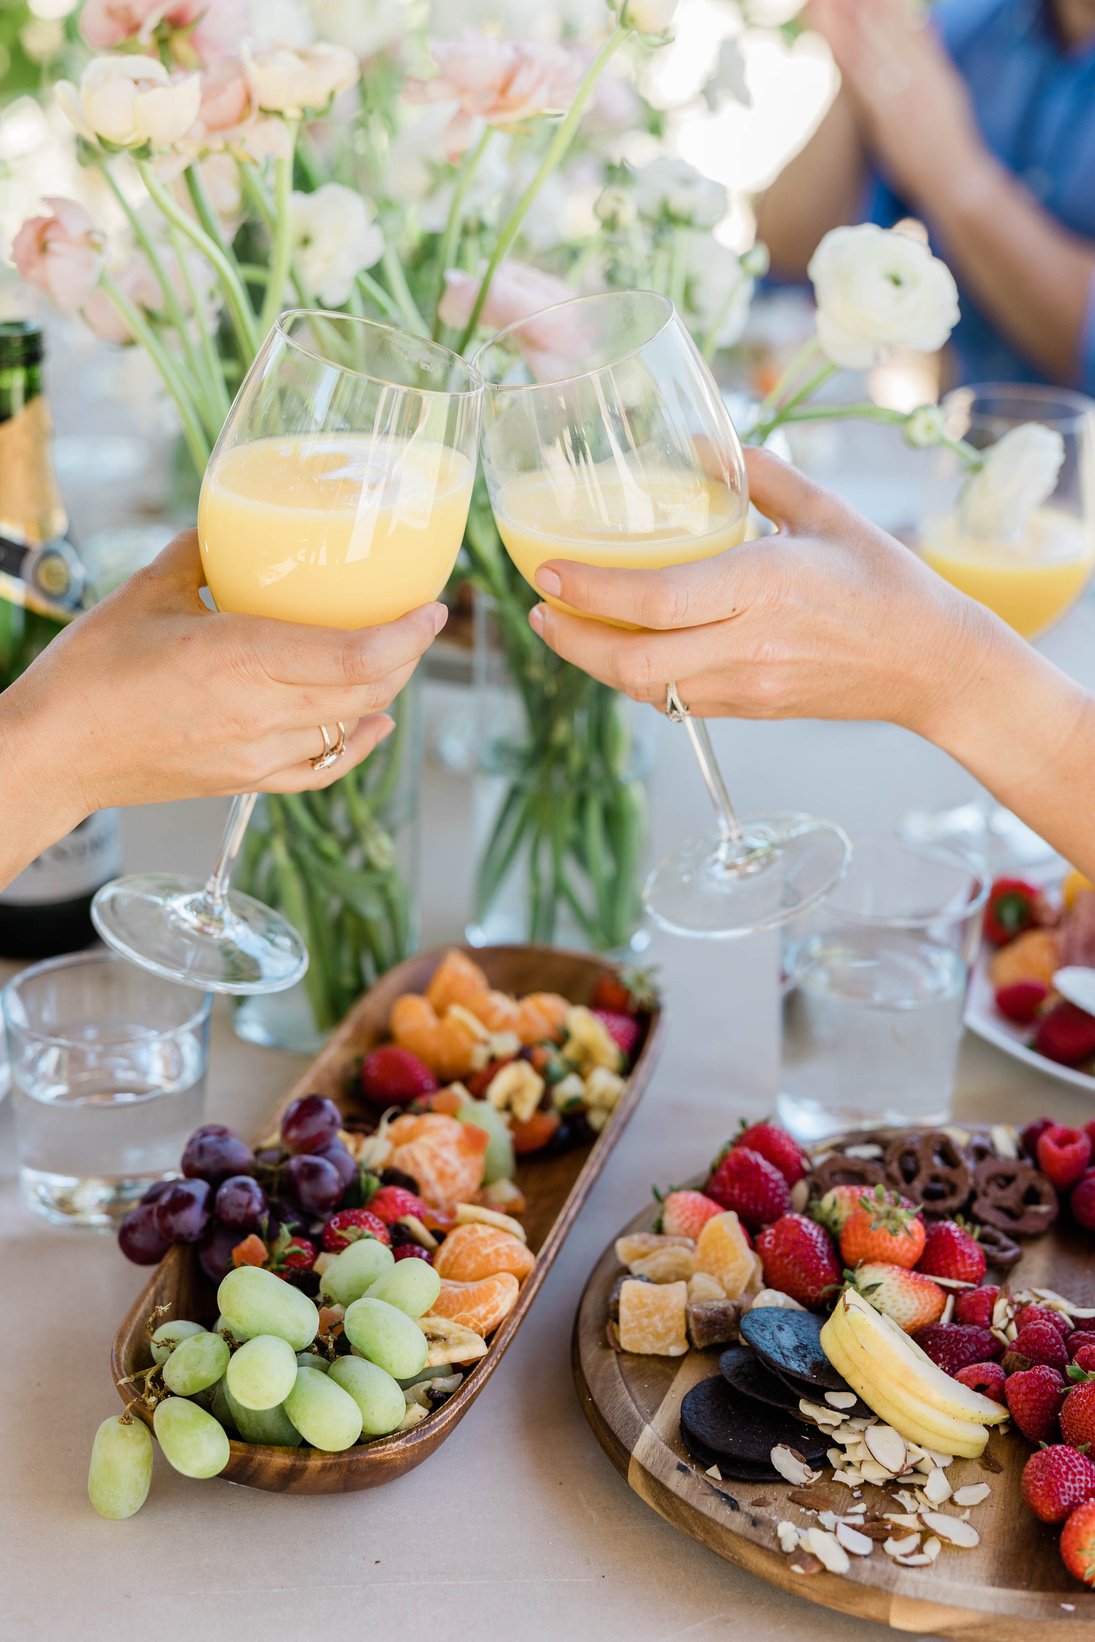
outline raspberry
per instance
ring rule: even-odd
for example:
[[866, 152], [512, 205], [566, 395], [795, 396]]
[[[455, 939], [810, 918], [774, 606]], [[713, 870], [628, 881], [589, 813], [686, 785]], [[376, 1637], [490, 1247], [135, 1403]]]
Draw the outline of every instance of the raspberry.
[[1088, 1373], [1095, 1372], [1095, 1345], [1083, 1345], [1075, 1354], [1072, 1360], [1075, 1365]]
[[998, 1362], [973, 1363], [961, 1369], [954, 1376], [959, 1382], [1001, 1404], [1005, 1403], [1004, 1391], [1006, 1379], [1005, 1371]]
[[338, 1252], [354, 1241], [370, 1236], [385, 1244], [390, 1244], [391, 1239], [387, 1226], [373, 1211], [361, 1208], [341, 1209], [329, 1219], [323, 1233], [323, 1248], [330, 1252]]
[[1090, 1346], [1095, 1347], [1095, 1330], [1088, 1328], [1081, 1328], [1073, 1331], [1067, 1338], [1070, 1355], [1075, 1359], [1081, 1348]]
[[1063, 1522], [1078, 1505], [1095, 1498], [1095, 1464], [1075, 1448], [1065, 1444], [1055, 1444], [1038, 1450], [1027, 1459], [1022, 1478], [1022, 1494], [1028, 1506], [1041, 1521], [1053, 1523]]
[[1021, 1152], [1033, 1162], [1037, 1163], [1037, 1145], [1041, 1135], [1049, 1129], [1055, 1126], [1055, 1120], [1048, 1117], [1040, 1117], [1027, 1124], [1019, 1131], [1018, 1138]]
[[1047, 1365], [1038, 1365], [1009, 1375], [1005, 1384], [1005, 1400], [1015, 1422], [1028, 1440], [1036, 1444], [1048, 1441], [1056, 1428], [1058, 1412], [1065, 1384], [1063, 1376], [1055, 1369]]
[[967, 1324], [973, 1324], [986, 1328], [991, 1326], [994, 1310], [1002, 1290], [998, 1285], [986, 1285], [974, 1290], [962, 1292], [956, 1296], [954, 1317], [956, 1322]]
[[989, 1362], [1000, 1355], [1002, 1348], [1000, 1341], [987, 1329], [975, 1325], [935, 1323], [920, 1330], [913, 1336], [915, 1341], [936, 1364], [953, 1377], [961, 1370], [973, 1365]]
[[398, 1261], [407, 1258], [416, 1258], [421, 1259], [432, 1265], [433, 1257], [431, 1252], [417, 1244], [411, 1243], [404, 1243], [393, 1250], [394, 1260]]
[[1039, 1166], [1058, 1190], [1066, 1190], [1074, 1185], [1082, 1176], [1090, 1163], [1092, 1144], [1089, 1136], [1082, 1130], [1055, 1124], [1038, 1138], [1037, 1153]]
[[1041, 1017], [1033, 1041], [1035, 1051], [1059, 1063], [1079, 1068], [1095, 1055], [1095, 1018], [1067, 1001], [1062, 1001]]
[[1069, 1360], [1067, 1347], [1059, 1332], [1049, 1322], [1035, 1321], [1020, 1327], [1013, 1345], [1014, 1350], [1028, 1359], [1031, 1364], [1044, 1364], [1062, 1371], [1066, 1368]]
[[1072, 1331], [1071, 1322], [1065, 1314], [1051, 1308], [1031, 1304], [1024, 1307], [1016, 1314], [1015, 1320], [1017, 1329], [1021, 1329], [1034, 1322], [1048, 1322], [1061, 1334], [1062, 1338], [1068, 1338]]
[[[1095, 1168], [1087, 1168], [1072, 1190], [1069, 1203], [1073, 1218], [1086, 1230], [1095, 1231]], [[1090, 1132], [1090, 1125], [1085, 1132]]]
[[747, 1147], [735, 1146], [718, 1159], [703, 1191], [726, 1209], [733, 1209], [749, 1230], [758, 1231], [791, 1210], [791, 1194], [785, 1178], [778, 1168], [758, 1153]]

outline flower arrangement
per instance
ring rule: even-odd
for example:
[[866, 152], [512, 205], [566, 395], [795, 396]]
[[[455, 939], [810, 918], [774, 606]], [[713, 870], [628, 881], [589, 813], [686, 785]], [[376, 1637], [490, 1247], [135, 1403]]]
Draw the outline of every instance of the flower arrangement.
[[[670, 38], [677, 0], [609, 0], [607, 9], [560, 5], [561, 37], [428, 36], [424, 1], [310, 0], [253, 8], [238, 0], [85, 0], [79, 28], [93, 54], [75, 83], [58, 83], [55, 96], [77, 132], [82, 156], [113, 197], [120, 229], [106, 232], [79, 203], [55, 198], [17, 234], [12, 255], [24, 277], [109, 340], [145, 349], [176, 407], [186, 449], [200, 474], [237, 386], [278, 311], [297, 303], [383, 317], [465, 352], [484, 334], [579, 290], [631, 285], [659, 288], [674, 300], [708, 359], [738, 340], [766, 257], [760, 245], [740, 256], [712, 236], [728, 205], [723, 187], [661, 151], [637, 167], [627, 161], [637, 131], [652, 149], [664, 118], [640, 93], [644, 61]], [[507, 789], [480, 864], [476, 910], [481, 919], [509, 873], [520, 870], [527, 895], [526, 935], [550, 942], [564, 913], [594, 947], [623, 948], [639, 920], [637, 886], [644, 821], [626, 721], [616, 697], [536, 644], [525, 619], [533, 597], [506, 558], [481, 493], [468, 526], [464, 572], [490, 598], [524, 719], [509, 752]], [[315, 800], [270, 799], [264, 828], [252, 829], [247, 869], [253, 886], [303, 927], [312, 950], [311, 1001], [319, 1025], [330, 1025], [377, 970], [401, 955], [412, 935], [387, 829], [398, 772], [399, 745]], [[846, 228], [826, 237], [810, 266], [818, 304], [817, 333], [759, 409], [746, 437], [762, 442], [780, 425], [822, 416], [866, 415], [900, 422], [913, 444], [948, 442], [934, 406], [905, 414], [869, 406], [820, 407], [814, 395], [839, 367], [863, 368], [896, 346], [939, 348], [958, 317], [954, 280], [919, 241], [875, 228]], [[711, 66], [707, 102], [746, 94], [732, 40]], [[972, 472], [981, 458], [956, 444]], [[432, 0], [437, 12], [471, 10]]]

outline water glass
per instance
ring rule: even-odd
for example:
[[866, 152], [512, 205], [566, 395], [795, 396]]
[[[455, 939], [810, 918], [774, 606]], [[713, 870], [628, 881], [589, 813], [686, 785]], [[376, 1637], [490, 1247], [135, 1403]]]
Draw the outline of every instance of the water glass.
[[779, 1120], [807, 1145], [834, 1133], [916, 1124], [938, 1124], [949, 1119], [968, 980], [979, 943], [981, 916], [990, 883], [981, 862], [950, 847], [917, 846], [887, 835], [856, 840], [848, 873], [820, 907], [796, 925], [786, 944]]
[[27, 1204], [52, 1222], [106, 1228], [116, 1225], [154, 1180], [175, 1168], [187, 1136], [201, 1122], [209, 1039], [210, 997], [153, 975], [106, 951], [64, 956], [23, 970], [0, 992], [0, 1012], [6, 1032], [21, 1186]]

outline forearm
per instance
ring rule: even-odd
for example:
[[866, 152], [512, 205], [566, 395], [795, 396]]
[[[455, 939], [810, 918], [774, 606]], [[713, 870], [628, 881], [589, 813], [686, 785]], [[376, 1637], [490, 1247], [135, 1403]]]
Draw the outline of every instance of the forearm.
[[841, 91], [814, 133], [780, 172], [756, 204], [758, 237], [768, 246], [775, 272], [801, 278], [821, 238], [832, 228], [853, 222], [866, 180], [866, 161], [850, 99]]
[[983, 310], [1024, 354], [1042, 370], [1063, 382], [1076, 377], [1095, 268], [1095, 247], [1059, 225], [986, 150], [969, 161], [952, 166], [945, 177], [936, 176], [918, 204], [937, 231], [946, 258]]
[[47, 847], [66, 834], [83, 819], [65, 761], [65, 750], [38, 720], [38, 711], [18, 683], [0, 694], [0, 770], [4, 771], [0, 793], [0, 889], [5, 886]]

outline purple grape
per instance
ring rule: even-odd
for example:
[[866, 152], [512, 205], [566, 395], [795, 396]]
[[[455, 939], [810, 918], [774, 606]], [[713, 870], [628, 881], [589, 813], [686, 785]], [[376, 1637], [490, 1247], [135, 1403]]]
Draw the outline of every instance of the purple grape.
[[333, 1142], [341, 1125], [341, 1113], [332, 1101], [316, 1093], [299, 1098], [290, 1104], [281, 1122], [281, 1139], [290, 1152], [314, 1154]]
[[131, 1261], [140, 1265], [157, 1265], [167, 1252], [170, 1245], [155, 1228], [154, 1204], [143, 1201], [125, 1216], [118, 1229], [118, 1240], [122, 1253]]
[[174, 1175], [153, 1181], [140, 1198], [140, 1205], [151, 1205], [164, 1195], [177, 1180], [178, 1176]]
[[198, 1257], [202, 1270], [211, 1282], [218, 1284], [233, 1266], [232, 1251], [241, 1240], [240, 1231], [213, 1223], [198, 1245]]
[[254, 1154], [256, 1166], [276, 1169], [284, 1160], [284, 1150], [279, 1147], [268, 1147], [257, 1150]]
[[210, 1201], [212, 1194], [210, 1186], [204, 1179], [186, 1179], [172, 1182], [172, 1188], [152, 1206], [155, 1228], [161, 1237], [170, 1243], [193, 1243], [200, 1238], [210, 1220]]
[[358, 1165], [344, 1145], [337, 1141], [331, 1145], [323, 1148], [314, 1154], [330, 1162], [338, 1171], [344, 1192], [353, 1184], [357, 1182], [359, 1175]]
[[221, 1182], [216, 1191], [213, 1211], [216, 1219], [227, 1228], [250, 1230], [256, 1229], [267, 1208], [266, 1196], [256, 1180], [248, 1175], [235, 1175]]
[[214, 1185], [232, 1175], [250, 1173], [255, 1165], [252, 1150], [235, 1132], [223, 1125], [208, 1124], [200, 1127], [190, 1136], [183, 1153], [181, 1164], [183, 1175], [192, 1178], [200, 1178]]
[[318, 1215], [328, 1214], [336, 1208], [343, 1195], [342, 1181], [336, 1166], [325, 1158], [306, 1154], [294, 1155], [286, 1165], [285, 1174], [286, 1184], [306, 1212]]

